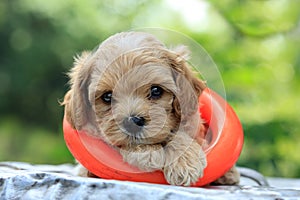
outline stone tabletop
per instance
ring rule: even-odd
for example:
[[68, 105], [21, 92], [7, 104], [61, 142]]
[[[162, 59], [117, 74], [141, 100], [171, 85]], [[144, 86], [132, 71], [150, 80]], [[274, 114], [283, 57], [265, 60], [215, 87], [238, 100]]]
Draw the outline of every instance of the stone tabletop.
[[300, 179], [270, 178], [266, 178], [271, 186], [259, 186], [255, 181], [243, 177], [239, 186], [212, 186], [201, 188], [185, 187], [155, 184], [99, 179], [78, 177], [73, 175], [74, 165], [31, 165], [26, 163], [12, 162], [0, 162], [0, 199], [69, 199], [120, 199], [124, 200], [129, 199], [145, 200], [149, 199], [204, 199], [208, 200], [213, 199], [268, 199], [276, 200], [287, 199], [300, 199]]

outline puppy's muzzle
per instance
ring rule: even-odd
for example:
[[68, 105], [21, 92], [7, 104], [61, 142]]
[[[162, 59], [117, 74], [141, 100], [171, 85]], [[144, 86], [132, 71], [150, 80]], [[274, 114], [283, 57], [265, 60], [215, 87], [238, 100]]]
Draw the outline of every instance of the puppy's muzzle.
[[124, 118], [123, 125], [124, 127], [127, 132], [131, 134], [136, 134], [142, 131], [143, 128], [145, 124], [145, 119], [143, 117], [135, 116], [131, 116], [129, 117], [125, 119]]

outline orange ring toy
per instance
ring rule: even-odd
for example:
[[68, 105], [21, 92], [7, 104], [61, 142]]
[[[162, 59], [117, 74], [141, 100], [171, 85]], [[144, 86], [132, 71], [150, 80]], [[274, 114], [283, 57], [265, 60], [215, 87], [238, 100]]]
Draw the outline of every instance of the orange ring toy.
[[[203, 186], [208, 184], [220, 177], [230, 169], [236, 162], [241, 152], [243, 144], [243, 130], [240, 121], [233, 110], [224, 99], [214, 92], [207, 88], [203, 92], [199, 98], [199, 110], [203, 119], [205, 120], [211, 131], [210, 143], [205, 151], [207, 156], [207, 166], [204, 171], [204, 176], [197, 181], [197, 182], [191, 186]], [[106, 179], [112, 179], [129, 181], [155, 183], [160, 184], [168, 184], [165, 179], [162, 171], [144, 172], [135, 167], [124, 162], [120, 154], [103, 141], [88, 135], [83, 131], [78, 131], [72, 128], [64, 117], [63, 124], [64, 138], [68, 148], [75, 158], [86, 168], [92, 173], [97, 176]]]

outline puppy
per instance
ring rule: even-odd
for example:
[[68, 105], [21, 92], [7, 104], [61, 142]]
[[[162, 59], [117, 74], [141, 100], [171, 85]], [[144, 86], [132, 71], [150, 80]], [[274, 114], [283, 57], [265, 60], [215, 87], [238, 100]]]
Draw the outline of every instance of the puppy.
[[203, 171], [206, 166], [206, 158], [202, 148], [204, 142], [205, 129], [198, 110], [198, 97], [206, 86], [191, 70], [187, 62], [188, 51], [183, 45], [170, 50], [163, 44], [150, 34], [141, 32], [124, 32], [112, 36], [106, 40], [93, 52], [84, 52], [75, 59], [74, 66], [69, 73], [71, 89], [66, 94], [64, 100], [66, 118], [71, 125], [78, 130], [84, 130], [93, 136], [103, 140], [122, 154], [124, 161], [145, 171], [162, 170], [167, 182], [173, 185], [182, 185], [187, 186], [193, 184], [203, 175]]

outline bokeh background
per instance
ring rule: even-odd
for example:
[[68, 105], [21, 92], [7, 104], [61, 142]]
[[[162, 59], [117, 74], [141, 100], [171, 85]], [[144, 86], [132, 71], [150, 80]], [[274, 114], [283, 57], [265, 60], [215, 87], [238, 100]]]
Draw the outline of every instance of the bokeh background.
[[227, 99], [237, 112], [243, 124], [245, 135], [245, 146], [237, 164], [255, 169], [268, 176], [300, 177], [300, 36], [300, 0], [221, 0], [206, 1], [202, 0], [156, 0], [152, 1], [94, 0], [85, 1], [81, 0], [0, 0], [0, 161], [23, 161], [34, 163], [56, 164], [74, 161], [64, 143], [62, 129], [63, 108], [58, 103], [68, 89], [66, 73], [73, 63], [73, 56], [84, 50], [91, 50], [100, 42], [114, 33], [140, 27], [158, 27], [171, 29], [185, 34], [194, 39], [206, 49], [217, 65], [221, 73], [227, 93]]

